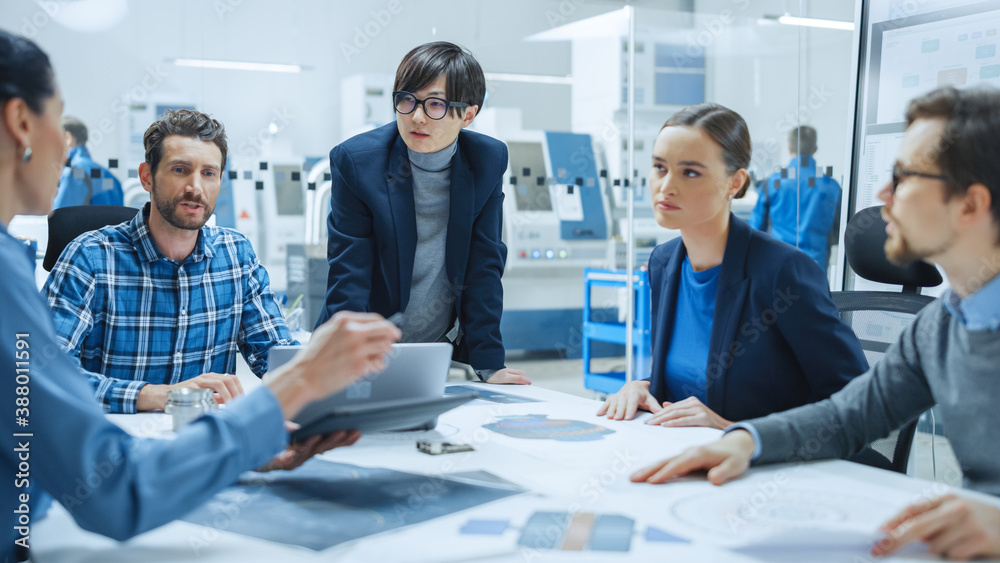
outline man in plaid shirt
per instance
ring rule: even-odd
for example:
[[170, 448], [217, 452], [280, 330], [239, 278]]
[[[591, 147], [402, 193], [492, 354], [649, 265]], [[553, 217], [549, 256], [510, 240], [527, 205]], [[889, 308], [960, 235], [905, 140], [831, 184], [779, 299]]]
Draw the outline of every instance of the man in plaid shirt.
[[268, 349], [277, 344], [294, 344], [269, 285], [269, 277], [245, 236], [231, 229], [204, 226], [214, 210], [228, 149], [223, 124], [198, 111], [168, 111], [144, 134], [145, 162], [139, 166], [139, 178], [152, 200], [131, 221], [83, 234], [66, 247], [42, 291], [54, 315], [56, 329], [61, 345], [81, 363], [98, 398], [109, 412], [126, 413], [164, 408], [168, 391], [180, 387], [212, 388], [222, 403], [243, 392], [235, 373], [236, 353], [242, 353], [252, 371], [260, 378], [268, 371]]

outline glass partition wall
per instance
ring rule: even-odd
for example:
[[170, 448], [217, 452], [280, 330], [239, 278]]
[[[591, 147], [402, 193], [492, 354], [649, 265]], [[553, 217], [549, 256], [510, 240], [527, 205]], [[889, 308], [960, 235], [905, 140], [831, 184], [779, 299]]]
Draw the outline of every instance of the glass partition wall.
[[[215, 116], [228, 128], [230, 158], [216, 210], [215, 223], [242, 231], [251, 239], [279, 294], [304, 303], [303, 326], [310, 329], [325, 292], [326, 215], [330, 205], [329, 149], [349, 137], [394, 120], [391, 98], [395, 68], [408, 50], [424, 42], [443, 40], [461, 44], [474, 52], [487, 76], [487, 99], [470, 129], [503, 140], [511, 158], [504, 179], [504, 239], [508, 248], [504, 284], [503, 338], [508, 351], [557, 351], [565, 357], [625, 354], [622, 344], [592, 339], [586, 323], [622, 326], [630, 316], [648, 321], [648, 299], [629, 315], [627, 283], [644, 283], [641, 274], [629, 280], [624, 268], [644, 269], [652, 248], [680, 234], [660, 227], [653, 218], [649, 181], [653, 142], [666, 119], [687, 104], [717, 102], [743, 115], [753, 140], [752, 183], [746, 197], [733, 201], [732, 210], [739, 219], [758, 221], [765, 212], [772, 232], [789, 236], [791, 245], [816, 244], [813, 221], [834, 226], [818, 260], [836, 280], [838, 222], [814, 210], [821, 187], [827, 200], [844, 185], [853, 111], [851, 67], [854, 3], [775, 0], [558, 0], [304, 1], [287, 4], [262, 0], [188, 0], [166, 3], [103, 0], [51, 1], [14, 0], [0, 4], [0, 26], [35, 39], [52, 57], [67, 110], [90, 127], [89, 152], [123, 182], [127, 205], [140, 206], [149, 199], [137, 179], [144, 130], [167, 108], [194, 108]], [[629, 358], [626, 372], [641, 377], [648, 375], [648, 360]], [[839, 211], [839, 201], [820, 206]], [[816, 136], [802, 139], [808, 125]]]

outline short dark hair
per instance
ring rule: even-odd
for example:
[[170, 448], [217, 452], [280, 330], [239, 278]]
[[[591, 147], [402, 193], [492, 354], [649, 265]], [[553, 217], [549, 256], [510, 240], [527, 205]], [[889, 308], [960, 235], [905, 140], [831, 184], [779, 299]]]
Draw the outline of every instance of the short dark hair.
[[[751, 138], [745, 120], [737, 113], [723, 106], [713, 103], [703, 103], [686, 107], [671, 116], [661, 129], [671, 126], [686, 126], [701, 130], [721, 147], [724, 160], [730, 173], [734, 173], [741, 169], [745, 169], [750, 165], [752, 152]], [[744, 184], [734, 196], [736, 198], [743, 198], [751, 182], [749, 174]]]
[[24, 100], [28, 107], [37, 114], [43, 113], [45, 101], [55, 95], [55, 79], [49, 58], [36, 44], [29, 39], [0, 30], [0, 106], [5, 106], [8, 101], [16, 98]]
[[[416, 92], [426, 87], [443, 75], [446, 81], [446, 96], [449, 101], [463, 102], [482, 108], [486, 91], [484, 74], [480, 65], [470, 51], [450, 42], [439, 41], [423, 44], [413, 49], [405, 56], [397, 69], [394, 85], [394, 91]], [[458, 108], [452, 108], [455, 115], [461, 117], [465, 111]]]
[[964, 196], [970, 185], [978, 183], [985, 185], [991, 193], [991, 209], [995, 223], [1000, 226], [1000, 160], [997, 156], [1000, 152], [1000, 90], [985, 85], [962, 90], [949, 86], [936, 89], [910, 101], [905, 114], [908, 126], [918, 119], [925, 118], [931, 119], [938, 118], [945, 120], [945, 127], [938, 145], [933, 152], [932, 157], [942, 173], [952, 180], [946, 183], [947, 198]]
[[181, 109], [183, 110], [166, 110], [161, 118], [149, 126], [144, 135], [143, 139], [145, 150], [145, 160], [154, 175], [161, 159], [163, 150], [162, 146], [165, 138], [172, 135], [179, 135], [214, 143], [220, 148], [222, 158], [221, 169], [225, 169], [227, 158], [228, 146], [224, 127], [220, 122], [201, 112]]
[[803, 125], [792, 129], [789, 133], [788, 142], [790, 150], [795, 154], [800, 155], [813, 156], [817, 150], [817, 131], [812, 127], [807, 125]]
[[64, 130], [71, 135], [78, 146], [85, 145], [88, 139], [88, 130], [85, 124], [78, 118], [71, 116], [64, 116], [62, 122]]

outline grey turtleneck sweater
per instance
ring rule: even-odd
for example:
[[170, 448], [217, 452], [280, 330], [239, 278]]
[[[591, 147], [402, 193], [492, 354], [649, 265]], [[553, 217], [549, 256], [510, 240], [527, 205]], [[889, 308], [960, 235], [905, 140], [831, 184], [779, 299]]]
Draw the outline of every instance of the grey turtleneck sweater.
[[457, 138], [451, 145], [435, 153], [419, 153], [408, 149], [413, 179], [417, 240], [409, 300], [400, 327], [402, 334], [401, 342], [433, 342], [441, 340], [449, 329], [455, 298], [455, 294], [447, 279], [445, 264], [447, 229], [450, 211], [451, 168], [453, 157], [457, 149]]

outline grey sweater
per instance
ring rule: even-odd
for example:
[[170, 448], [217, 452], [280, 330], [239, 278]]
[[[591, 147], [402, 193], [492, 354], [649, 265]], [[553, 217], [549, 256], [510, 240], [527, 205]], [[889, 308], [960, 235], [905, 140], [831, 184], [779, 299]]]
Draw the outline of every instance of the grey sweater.
[[923, 310], [877, 365], [825, 401], [746, 422], [757, 430], [760, 438], [758, 463], [807, 460], [849, 456], [859, 451], [868, 443], [911, 421], [937, 402], [950, 441], [963, 472], [966, 487], [994, 495], [1000, 495], [1000, 444], [995, 433], [1000, 426], [1000, 333], [988, 330], [968, 330], [937, 300]]
[[441, 340], [449, 328], [454, 306], [455, 293], [448, 283], [445, 264], [447, 230], [450, 212], [451, 169], [453, 157], [457, 149], [457, 138], [451, 145], [435, 153], [419, 153], [408, 149], [413, 178], [417, 239], [409, 301], [400, 327], [402, 334], [401, 342], [433, 342]]

